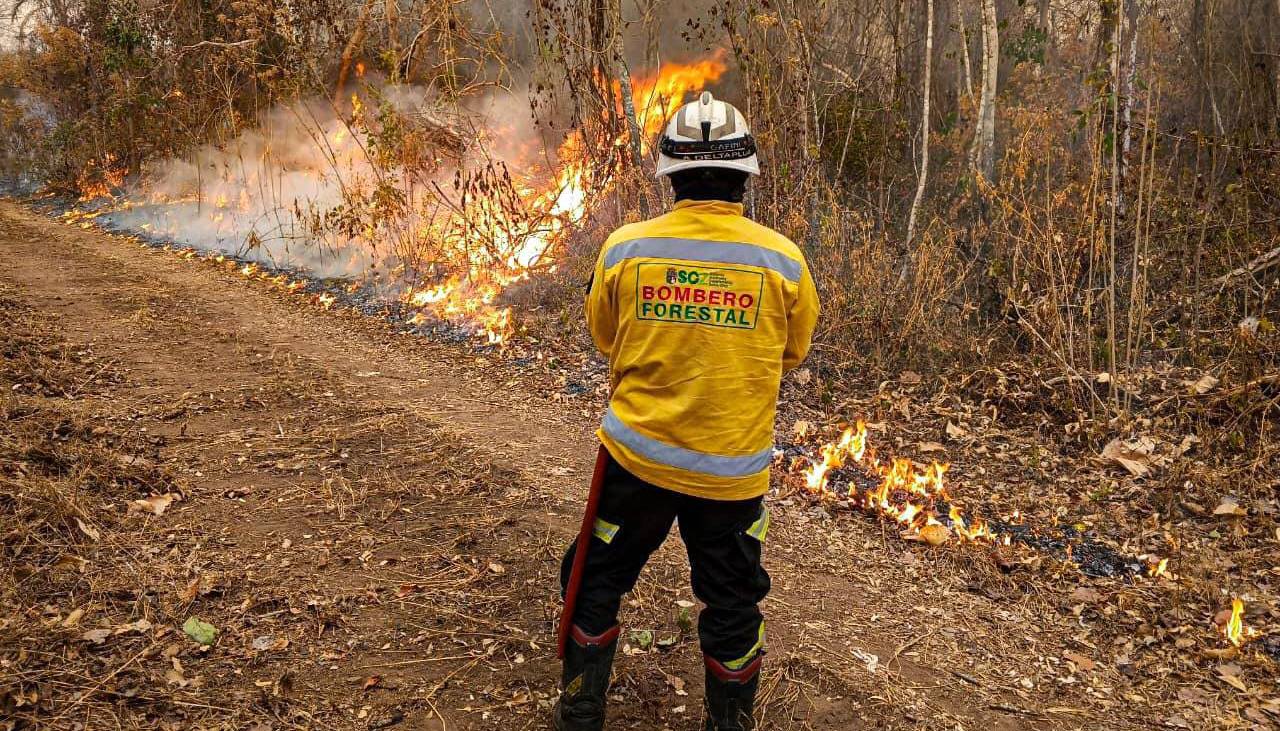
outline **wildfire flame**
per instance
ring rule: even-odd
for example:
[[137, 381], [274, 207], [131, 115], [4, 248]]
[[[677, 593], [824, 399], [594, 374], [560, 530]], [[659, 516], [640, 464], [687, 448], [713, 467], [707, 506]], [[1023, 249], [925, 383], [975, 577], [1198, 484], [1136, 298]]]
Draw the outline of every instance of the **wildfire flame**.
[[[855, 425], [844, 429], [838, 439], [819, 445], [814, 457], [798, 456], [790, 463], [790, 473], [797, 476], [802, 489], [819, 500], [832, 502], [842, 507], [852, 507], [892, 520], [901, 527], [905, 538], [922, 541], [937, 546], [954, 536], [968, 542], [997, 542], [1007, 546], [1024, 540], [1024, 518], [1017, 510], [992, 522], [965, 512], [948, 491], [945, 482], [948, 465], [934, 461], [926, 465], [901, 457], [879, 458], [869, 445], [867, 425], [860, 419]], [[1168, 569], [1169, 559], [1145, 553], [1132, 569], [1154, 578], [1177, 579]], [[1073, 560], [1074, 544], [1066, 543], [1064, 549], [1067, 560]], [[836, 471], [856, 464], [856, 473]]]
[[80, 202], [86, 202], [101, 198], [109, 198], [114, 195], [114, 191], [122, 186], [127, 170], [118, 164], [115, 158], [108, 153], [101, 161], [93, 162], [79, 174], [76, 185], [80, 192]]
[[[911, 535], [940, 536], [945, 540], [944, 524], [937, 517], [940, 504], [945, 503], [950, 532], [967, 541], [989, 540], [995, 538], [995, 534], [986, 521], [976, 517], [967, 517], [947, 492], [944, 482], [947, 465], [935, 461], [922, 466], [908, 459], [896, 457], [883, 461], [868, 449], [867, 428], [861, 419], [854, 427], [846, 428], [838, 439], [819, 447], [817, 459], [808, 460], [809, 464], [802, 472], [805, 488], [811, 493], [825, 499], [846, 500], [864, 509], [893, 519]], [[855, 464], [874, 481], [874, 487], [860, 489], [851, 484], [848, 493], [838, 493], [829, 488], [830, 472], [851, 463]], [[930, 531], [929, 526], [940, 526]]]
[[1149, 557], [1147, 569], [1150, 577], [1155, 578], [1168, 576], [1168, 557], [1163, 558]]
[[[589, 214], [593, 200], [612, 187], [612, 171], [596, 169], [581, 132], [574, 132], [565, 139], [556, 152], [560, 167], [549, 185], [538, 186], [535, 181], [523, 181], [518, 189], [523, 201], [522, 219], [540, 223], [530, 230], [513, 219], [494, 198], [470, 200], [473, 210], [464, 234], [454, 246], [468, 262], [463, 272], [443, 282], [407, 290], [402, 299], [411, 306], [429, 309], [437, 318], [448, 320], [469, 319], [477, 323], [482, 336], [491, 344], [504, 342], [510, 334], [512, 317], [508, 308], [494, 308], [494, 302], [504, 289], [527, 278], [569, 231]], [[689, 94], [720, 78], [726, 70], [722, 51], [692, 64], [666, 64], [655, 74], [637, 76], [632, 93], [643, 150], [648, 151], [652, 140]], [[486, 257], [477, 255], [476, 242], [491, 242], [490, 250], [505, 252], [495, 269]], [[420, 311], [409, 321], [415, 324], [429, 319]], [[624, 134], [612, 140], [615, 147], [627, 143]]]
[[1245, 626], [1243, 622], [1244, 602], [1239, 598], [1234, 598], [1232, 602], [1232, 608], [1230, 617], [1222, 629], [1225, 637], [1233, 646], [1238, 647], [1258, 637], [1258, 633], [1255, 629]]
[[[533, 146], [500, 156], [488, 146], [501, 132], [480, 130], [478, 145], [467, 152], [479, 165], [459, 162], [452, 193], [446, 193], [451, 165], [438, 159], [412, 174], [375, 162], [385, 107], [398, 97], [413, 110], [414, 90], [388, 86], [366, 99], [357, 91], [334, 114], [312, 114], [305, 105], [280, 112], [224, 148], [201, 151], [193, 161], [175, 160], [159, 165], [131, 196], [91, 215], [117, 215], [112, 223], [242, 259], [235, 266], [244, 277], [266, 279], [284, 270], [304, 269], [319, 278], [357, 276], [361, 286], [401, 305], [407, 325], [446, 322], [492, 345], [506, 342], [514, 330], [514, 317], [498, 300], [505, 290], [541, 271], [554, 271], [556, 252], [615, 182], [618, 156], [607, 152], [628, 144], [625, 129], [612, 140], [588, 139], [582, 129], [569, 133], [558, 147], [550, 171]], [[689, 64], [665, 64], [656, 72], [635, 74], [633, 98], [642, 151], [651, 152], [652, 139], [687, 97], [720, 78], [727, 69], [723, 51]], [[124, 171], [110, 159], [94, 165], [80, 181], [86, 198], [109, 195], [123, 182]], [[334, 306], [340, 297], [330, 294], [315, 297], [326, 308]], [[293, 292], [305, 284], [279, 284]]]

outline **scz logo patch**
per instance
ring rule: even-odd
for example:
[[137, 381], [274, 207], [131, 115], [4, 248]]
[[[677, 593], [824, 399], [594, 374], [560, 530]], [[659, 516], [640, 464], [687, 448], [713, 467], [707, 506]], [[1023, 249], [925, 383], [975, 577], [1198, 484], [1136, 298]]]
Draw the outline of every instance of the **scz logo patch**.
[[639, 320], [672, 322], [754, 330], [760, 308], [764, 277], [762, 272], [723, 268], [705, 268], [683, 263], [676, 265], [649, 262], [637, 264], [636, 299], [636, 316]]

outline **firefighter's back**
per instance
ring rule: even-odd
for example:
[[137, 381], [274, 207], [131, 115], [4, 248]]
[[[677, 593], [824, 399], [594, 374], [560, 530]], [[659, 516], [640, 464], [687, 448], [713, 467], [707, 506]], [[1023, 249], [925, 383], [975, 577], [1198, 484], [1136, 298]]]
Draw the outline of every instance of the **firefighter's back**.
[[802, 253], [787, 237], [742, 216], [742, 205], [720, 201], [682, 201], [668, 214], [618, 229], [603, 246], [588, 304], [588, 318], [596, 341], [609, 356], [613, 393], [599, 435], [614, 457], [630, 472], [654, 484], [696, 496], [723, 499], [746, 499], [767, 492], [776, 402], [781, 375], [803, 358], [817, 314], [816, 293]]

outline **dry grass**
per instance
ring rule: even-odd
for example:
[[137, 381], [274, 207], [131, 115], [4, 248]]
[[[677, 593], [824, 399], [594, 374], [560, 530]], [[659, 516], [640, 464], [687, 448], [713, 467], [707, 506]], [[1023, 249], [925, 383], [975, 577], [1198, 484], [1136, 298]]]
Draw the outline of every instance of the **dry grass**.
[[[0, 348], [4, 353], [0, 374], [0, 544], [0, 660], [4, 670], [0, 691], [0, 715], [19, 725], [39, 719], [49, 727], [68, 726], [90, 705], [102, 704], [120, 691], [104, 692], [104, 678], [127, 670], [86, 652], [85, 631], [105, 625], [120, 628], [138, 620], [160, 621], [145, 599], [139, 559], [159, 549], [153, 541], [139, 540], [136, 530], [144, 519], [125, 509], [129, 501], [153, 495], [181, 493], [178, 482], [154, 461], [154, 446], [143, 439], [127, 436], [84, 413], [81, 401], [102, 384], [118, 379], [118, 372], [86, 350], [73, 350], [62, 342], [53, 323], [18, 304], [8, 291], [0, 291]], [[124, 630], [109, 642], [128, 654], [152, 646], [135, 630]], [[135, 700], [142, 702], [155, 696], [143, 691]]]
[[[0, 668], [0, 728], [92, 728], [241, 729], [262, 723], [275, 728], [377, 728], [411, 718], [426, 724], [479, 695], [495, 705], [490, 715], [539, 709], [528, 680], [503, 674], [531, 653], [531, 638], [545, 631], [546, 606], [525, 596], [529, 586], [548, 586], [555, 553], [546, 530], [524, 519], [529, 497], [516, 474], [490, 463], [491, 457], [385, 401], [339, 399], [325, 369], [295, 358], [267, 360], [233, 334], [212, 335], [226, 346], [225, 363], [248, 368], [240, 378], [180, 396], [133, 391], [127, 377], [138, 364], [114, 369], [91, 351], [66, 345], [57, 322], [18, 303], [12, 290], [0, 291], [3, 359], [0, 434]], [[194, 616], [218, 628], [216, 644], [202, 649], [179, 629]], [[175, 499], [160, 517], [129, 505], [152, 494]], [[152, 320], [148, 329], [174, 327], [175, 319]], [[549, 678], [534, 683], [544, 704]], [[487, 684], [458, 687], [458, 676]], [[182, 303], [156, 300], [166, 310]]]

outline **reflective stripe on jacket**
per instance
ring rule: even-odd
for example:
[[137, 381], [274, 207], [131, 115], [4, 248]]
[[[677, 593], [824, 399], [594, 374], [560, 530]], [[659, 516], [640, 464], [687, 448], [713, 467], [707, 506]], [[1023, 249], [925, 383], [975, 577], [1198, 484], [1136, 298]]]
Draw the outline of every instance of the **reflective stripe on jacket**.
[[623, 468], [652, 484], [695, 496], [733, 501], [762, 495], [768, 489], [776, 403], [781, 375], [801, 362], [808, 351], [819, 308], [812, 277], [798, 247], [782, 235], [742, 216], [742, 205], [715, 201], [680, 201], [671, 213], [617, 229], [601, 249], [585, 311], [593, 341], [610, 362], [612, 393], [598, 436]]

